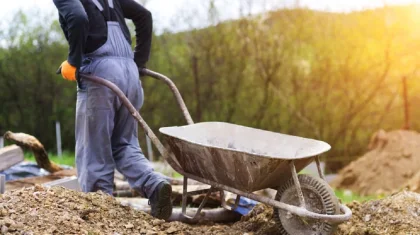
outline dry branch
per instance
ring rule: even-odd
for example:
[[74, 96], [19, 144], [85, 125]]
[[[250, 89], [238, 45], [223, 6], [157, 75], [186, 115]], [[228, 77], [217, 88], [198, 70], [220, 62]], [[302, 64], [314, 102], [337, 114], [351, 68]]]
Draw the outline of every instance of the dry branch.
[[55, 173], [64, 169], [62, 168], [56, 164], [50, 161], [47, 153], [43, 145], [34, 137], [30, 135], [22, 133], [13, 133], [9, 131], [5, 133], [4, 137], [6, 140], [10, 140], [13, 141], [19, 146], [31, 149], [35, 157], [38, 166], [46, 170], [51, 173]]

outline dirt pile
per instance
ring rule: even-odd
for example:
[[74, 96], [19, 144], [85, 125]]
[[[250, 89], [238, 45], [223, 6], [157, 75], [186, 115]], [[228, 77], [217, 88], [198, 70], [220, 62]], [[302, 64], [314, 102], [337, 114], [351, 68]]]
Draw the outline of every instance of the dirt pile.
[[354, 202], [348, 205], [353, 212], [352, 219], [348, 222], [340, 225], [336, 234], [341, 235], [363, 235], [367, 234], [372, 235], [380, 235], [384, 234], [391, 235], [416, 235], [420, 233], [420, 194], [404, 191], [381, 200], [373, 200], [362, 204], [357, 202]]
[[413, 191], [419, 193], [420, 193], [420, 171], [407, 183], [406, 188], [407, 188], [411, 191]]
[[48, 189], [40, 186], [35, 186], [0, 195], [0, 234], [120, 234], [243, 234], [247, 233], [254, 234], [273, 234], [277, 228], [271, 220], [272, 212], [262, 205], [258, 205], [249, 216], [243, 217], [241, 221], [230, 226], [224, 225], [208, 225], [192, 226], [176, 222], [166, 223], [161, 220], [156, 219], [145, 213], [122, 205], [112, 197], [101, 193], [91, 193], [87, 194], [56, 187]]
[[399, 190], [405, 186], [413, 178], [416, 173], [420, 171], [420, 134], [412, 131], [407, 131], [399, 130], [386, 133], [382, 131], [377, 132], [373, 137], [369, 145], [370, 151], [355, 161], [351, 163], [340, 171], [338, 177], [330, 185], [339, 189], [348, 189], [362, 195], [368, 195], [386, 193], [391, 193]]

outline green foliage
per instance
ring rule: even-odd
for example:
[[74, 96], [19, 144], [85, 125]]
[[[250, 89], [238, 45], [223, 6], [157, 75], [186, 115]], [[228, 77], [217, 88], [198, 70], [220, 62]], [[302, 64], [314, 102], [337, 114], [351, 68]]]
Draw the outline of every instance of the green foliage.
[[350, 203], [354, 201], [363, 202], [367, 201], [372, 200], [382, 199], [383, 197], [382, 195], [378, 195], [362, 196], [353, 193], [353, 192], [346, 190], [335, 190], [336, 197], [340, 199], [342, 203], [346, 204]]
[[[65, 165], [73, 167], [75, 167], [75, 157], [74, 153], [66, 151], [64, 152], [63, 152], [61, 157], [53, 153], [49, 153], [48, 155], [50, 160], [55, 163], [61, 165]], [[25, 161], [33, 162], [37, 162], [36, 161], [32, 153], [33, 152], [25, 152]]]

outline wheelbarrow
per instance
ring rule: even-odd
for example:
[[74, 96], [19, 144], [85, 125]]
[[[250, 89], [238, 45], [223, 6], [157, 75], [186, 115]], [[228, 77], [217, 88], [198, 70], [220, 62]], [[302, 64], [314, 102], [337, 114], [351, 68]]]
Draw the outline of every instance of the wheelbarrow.
[[[351, 210], [344, 205], [340, 204], [333, 191], [326, 181], [320, 165], [319, 156], [332, 148], [326, 143], [321, 141], [283, 134], [222, 122], [210, 122], [194, 123], [184, 102], [176, 86], [168, 77], [147, 69], [142, 69], [144, 74], [162, 81], [169, 86], [188, 125], [169, 127], [164, 127], [159, 129], [166, 141], [166, 148], [160, 141], [137, 111], [118, 87], [112, 83], [102, 78], [87, 74], [80, 74], [84, 79], [104, 85], [114, 91], [139, 123], [165, 160], [169, 163], [172, 168], [183, 176], [182, 214], [185, 218], [193, 220], [198, 218], [208, 198], [212, 192], [220, 192], [223, 208], [230, 210], [236, 210], [242, 196], [270, 206], [274, 208], [274, 218], [281, 234], [301, 234], [305, 235], [314, 234], [333, 234], [338, 224], [348, 221], [352, 215]], [[206, 194], [195, 215], [188, 215], [186, 211], [188, 195]], [[188, 191], [188, 178], [209, 185], [209, 189], [192, 191]], [[315, 161], [317, 166], [319, 177], [297, 173]], [[258, 195], [254, 192], [264, 189], [275, 189], [277, 193], [274, 198]], [[226, 203], [226, 191], [237, 195], [234, 205]]]

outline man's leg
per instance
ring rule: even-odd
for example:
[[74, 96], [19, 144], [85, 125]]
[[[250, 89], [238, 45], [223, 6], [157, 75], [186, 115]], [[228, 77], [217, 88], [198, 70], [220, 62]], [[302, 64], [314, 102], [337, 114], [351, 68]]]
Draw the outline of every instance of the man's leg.
[[114, 113], [112, 104], [115, 96], [106, 88], [100, 85], [84, 81], [82, 85], [86, 87], [82, 90], [78, 90], [77, 98], [76, 117], [76, 162], [79, 181], [81, 187], [84, 192], [94, 192], [100, 190], [112, 195], [115, 163], [113, 159], [111, 145], [111, 137], [114, 124]]
[[[131, 187], [138, 191], [151, 200], [152, 206], [152, 215], [158, 218], [166, 219], [170, 216], [172, 211], [171, 197], [171, 188], [162, 175], [154, 171], [150, 163], [143, 154], [139, 145], [138, 136], [138, 124], [126, 107], [122, 105], [116, 113], [114, 132], [112, 138], [112, 148], [117, 169], [127, 178]], [[126, 64], [128, 68], [127, 74], [130, 76], [121, 81], [127, 89], [126, 95], [135, 108], [139, 110], [143, 103], [143, 92], [138, 76], [137, 68]]]

